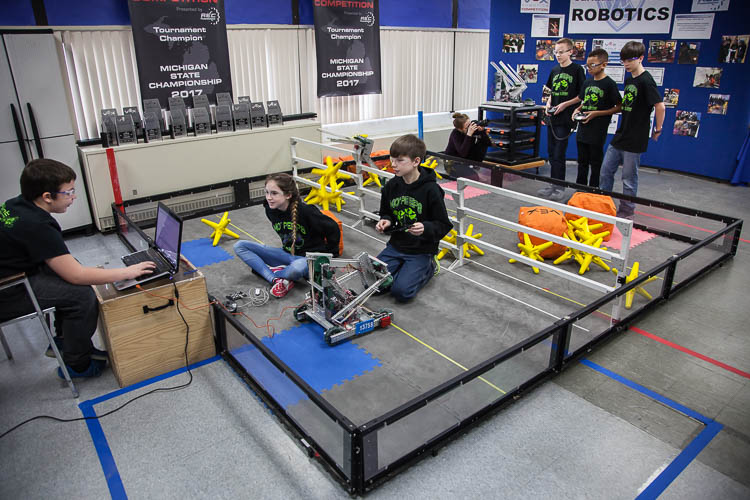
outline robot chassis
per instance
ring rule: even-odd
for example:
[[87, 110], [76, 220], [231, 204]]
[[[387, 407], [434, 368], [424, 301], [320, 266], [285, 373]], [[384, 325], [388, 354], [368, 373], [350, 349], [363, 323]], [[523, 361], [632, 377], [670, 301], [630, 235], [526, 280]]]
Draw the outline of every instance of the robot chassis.
[[[295, 309], [294, 316], [300, 322], [313, 320], [325, 329], [324, 337], [327, 344], [333, 345], [390, 325], [393, 317], [393, 312], [385, 309], [376, 312], [364, 307], [365, 301], [381, 287], [387, 286], [393, 281], [385, 263], [363, 251], [353, 259], [333, 258], [333, 254], [323, 253], [307, 253], [307, 261], [309, 270], [311, 290], [307, 295], [305, 303]], [[345, 286], [347, 282], [358, 278], [365, 289], [358, 294]]]

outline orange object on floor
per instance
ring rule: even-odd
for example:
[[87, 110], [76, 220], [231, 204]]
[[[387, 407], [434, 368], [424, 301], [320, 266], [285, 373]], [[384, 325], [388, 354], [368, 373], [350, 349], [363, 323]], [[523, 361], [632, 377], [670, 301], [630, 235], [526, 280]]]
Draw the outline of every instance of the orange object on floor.
[[[608, 215], [615, 216], [617, 211], [615, 204], [610, 196], [581, 192], [575, 192], [568, 202], [568, 205]], [[602, 228], [595, 231], [600, 232], [609, 231], [609, 234], [602, 239], [609, 242], [613, 231], [614, 224], [606, 223], [589, 218], [589, 225], [603, 223]], [[566, 213], [565, 217], [570, 220], [576, 220], [582, 217], [576, 214]]]
[[[562, 237], [568, 228], [566, 220], [562, 212], [556, 209], [540, 206], [535, 207], [522, 207], [519, 209], [518, 222], [523, 225], [558, 236]], [[553, 245], [540, 252], [541, 257], [553, 259], [561, 256], [567, 247], [558, 243], [553, 243]], [[532, 245], [540, 245], [548, 241], [542, 238], [530, 235]], [[523, 233], [518, 233], [519, 242], [524, 244]]]

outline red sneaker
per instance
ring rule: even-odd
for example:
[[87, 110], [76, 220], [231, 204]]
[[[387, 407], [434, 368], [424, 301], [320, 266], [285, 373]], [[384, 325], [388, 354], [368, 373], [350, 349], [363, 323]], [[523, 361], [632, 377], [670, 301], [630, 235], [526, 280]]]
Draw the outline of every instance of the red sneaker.
[[285, 296], [294, 286], [294, 282], [285, 279], [277, 278], [273, 282], [270, 292], [270, 294], [277, 298], [281, 298]]

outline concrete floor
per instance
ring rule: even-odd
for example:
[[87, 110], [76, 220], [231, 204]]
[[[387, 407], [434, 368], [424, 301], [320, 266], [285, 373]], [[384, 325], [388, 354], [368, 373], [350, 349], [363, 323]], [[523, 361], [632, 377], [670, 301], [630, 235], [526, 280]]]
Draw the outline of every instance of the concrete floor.
[[[592, 352], [583, 363], [578, 363], [443, 449], [437, 457], [424, 460], [368, 495], [375, 497], [493, 497], [634, 498], [641, 492], [666, 498], [749, 498], [750, 486], [750, 348], [747, 325], [750, 316], [744, 294], [750, 271], [749, 239], [743, 235], [736, 258], [637, 321], [634, 327]], [[194, 382], [187, 389], [148, 396], [101, 420], [99, 432], [82, 422], [62, 424], [46, 420], [32, 422], [0, 440], [0, 498], [35, 498], [50, 495], [90, 497], [235, 497], [286, 498], [343, 498], [347, 496], [299, 447], [221, 359], [193, 369]], [[0, 432], [36, 414], [73, 418], [82, 416], [66, 385], [54, 375], [56, 363], [42, 354], [46, 344], [40, 333], [29, 326], [6, 333], [15, 359], [0, 361]], [[361, 338], [356, 342], [383, 362], [385, 367], [324, 392], [326, 398], [344, 406], [351, 401], [346, 392], [379, 384], [388, 399], [348, 406], [347, 413], [357, 421], [384, 406], [396, 404], [460, 370], [431, 351], [418, 351], [408, 337], [392, 329]], [[396, 323], [407, 331], [430, 336], [429, 322], [444, 322], [461, 340], [439, 346], [468, 367], [482, 359], [483, 350], [503, 347], [503, 337], [473, 335], [470, 328], [461, 328], [460, 313], [482, 307], [492, 314], [487, 298], [446, 272], [429, 285], [414, 304], [397, 313]], [[650, 169], [641, 170], [641, 196], [750, 220], [749, 189]], [[154, 387], [179, 385], [188, 379], [184, 373], [128, 393], [114, 393], [118, 387], [109, 369], [101, 378], [78, 382], [83, 407], [101, 414]], [[210, 292], [221, 296], [241, 283], [262, 284], [235, 259], [203, 268]], [[97, 265], [119, 252], [117, 240], [99, 235], [69, 241], [71, 250], [84, 264]], [[533, 331], [539, 315], [527, 314], [517, 318], [503, 315], [503, 333], [523, 335], [522, 324]], [[385, 356], [394, 350], [411, 351], [428, 370], [419, 371], [399, 357]], [[372, 238], [347, 234], [347, 245], [379, 248]], [[455, 272], [480, 279], [491, 272], [472, 264]], [[266, 223], [250, 227], [250, 233], [275, 245]], [[505, 265], [501, 270], [516, 277], [532, 275], [523, 265]], [[701, 418], [721, 425], [717, 434], [707, 437]], [[566, 305], [542, 299], [558, 315]], [[305, 291], [298, 286], [284, 302], [292, 302]], [[697, 456], [692, 451], [701, 439], [709, 441]], [[650, 241], [636, 248], [647, 260]], [[679, 461], [686, 461], [686, 466], [670, 476]], [[110, 398], [94, 404], [86, 402], [109, 394]], [[435, 332], [429, 341], [437, 345], [442, 339]], [[388, 296], [371, 300], [390, 305]], [[522, 296], [533, 296], [516, 285]]]

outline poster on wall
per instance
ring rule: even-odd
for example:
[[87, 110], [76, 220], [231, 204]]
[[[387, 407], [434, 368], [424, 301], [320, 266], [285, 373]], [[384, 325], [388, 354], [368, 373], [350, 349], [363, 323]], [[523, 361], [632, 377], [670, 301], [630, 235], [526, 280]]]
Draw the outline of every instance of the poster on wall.
[[558, 38], [562, 37], [564, 32], [565, 16], [556, 14], [534, 14], [532, 18], [531, 36], [535, 38], [546, 37], [554, 37]]
[[344, 96], [382, 93], [381, 84], [380, 32], [379, 19], [379, 0], [344, 1], [324, 0], [314, 0], [313, 5], [317, 68], [317, 97]]
[[657, 67], [649, 66], [645, 68], [651, 75], [655, 82], [658, 87], [663, 85], [665, 69], [664, 67]]
[[600, 48], [608, 52], [610, 62], [620, 61], [620, 52], [622, 48], [627, 42], [632, 41], [642, 42], [642, 39], [592, 39], [592, 50]]
[[669, 33], [673, 10], [673, 0], [651, 0], [647, 2], [624, 2], [620, 0], [570, 0], [568, 33], [600, 34], [618, 34]]
[[[208, 95], [212, 101], [215, 94], [221, 92], [231, 92], [232, 88], [223, 0], [218, 0], [211, 4], [185, 4], [170, 2], [159, 3], [128, 0], [138, 70], [141, 100], [157, 98], [165, 108], [170, 97], [186, 98], [198, 95]], [[186, 104], [192, 105], [192, 98]]]
[[520, 13], [549, 13], [550, 4], [550, 0], [520, 0]]
[[626, 72], [624, 66], [610, 66], [608, 65], [605, 70], [606, 74], [612, 78], [616, 83], [620, 84], [624, 84], [625, 74]]
[[728, 11], [730, 2], [730, 0], [693, 0], [691, 12], [723, 11]]
[[674, 25], [671, 38], [678, 39], [710, 39], [714, 20], [714, 13], [709, 14], [681, 14], [675, 15]]

